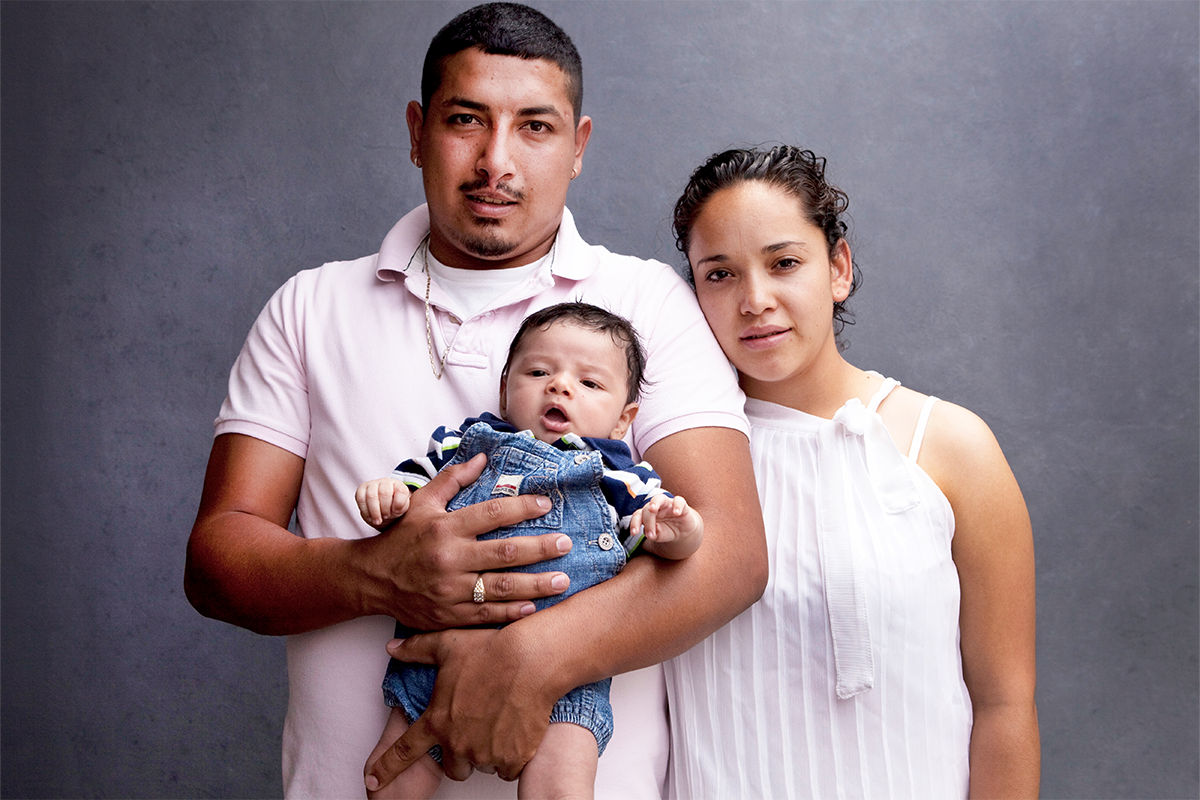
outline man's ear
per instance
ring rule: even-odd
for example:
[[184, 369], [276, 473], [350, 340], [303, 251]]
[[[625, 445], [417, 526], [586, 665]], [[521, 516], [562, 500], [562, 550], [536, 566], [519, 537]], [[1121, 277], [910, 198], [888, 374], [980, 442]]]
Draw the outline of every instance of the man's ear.
[[638, 411], [639, 405], [635, 402], [626, 405], [619, 418], [616, 425], [608, 438], [613, 439], [622, 439], [628, 430]]
[[590, 117], [586, 116], [582, 116], [577, 126], [575, 136], [575, 154], [572, 179], [578, 176], [582, 171], [583, 156], [590, 138], [592, 127], [592, 121]]
[[418, 101], [412, 100], [406, 108], [406, 119], [410, 137], [410, 159], [419, 169], [421, 165], [420, 146], [423, 122], [423, 111]]

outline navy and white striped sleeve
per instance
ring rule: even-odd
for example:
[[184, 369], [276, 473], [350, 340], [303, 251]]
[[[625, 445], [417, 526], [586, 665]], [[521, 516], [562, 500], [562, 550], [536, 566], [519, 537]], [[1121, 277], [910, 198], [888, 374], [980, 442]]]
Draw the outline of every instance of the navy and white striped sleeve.
[[622, 469], [606, 469], [601, 479], [601, 487], [603, 492], [615, 511], [619, 535], [627, 553], [632, 554], [642, 543], [644, 536], [640, 530], [634, 536], [630, 531], [631, 516], [655, 496], [674, 497], [671, 493], [662, 488], [660, 478], [647, 462], [642, 462], [637, 464], [631, 464]]
[[432, 433], [428, 453], [424, 457], [405, 460], [393, 470], [392, 476], [414, 490], [424, 487], [454, 456], [461, 440], [461, 431], [441, 426]]

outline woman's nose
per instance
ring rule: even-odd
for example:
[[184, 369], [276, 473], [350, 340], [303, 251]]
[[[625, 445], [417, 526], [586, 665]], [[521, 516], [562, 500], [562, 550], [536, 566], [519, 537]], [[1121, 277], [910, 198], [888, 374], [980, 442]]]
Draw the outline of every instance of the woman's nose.
[[741, 310], [745, 314], [759, 314], [773, 307], [774, 301], [770, 288], [765, 280], [755, 277], [747, 277], [742, 284]]

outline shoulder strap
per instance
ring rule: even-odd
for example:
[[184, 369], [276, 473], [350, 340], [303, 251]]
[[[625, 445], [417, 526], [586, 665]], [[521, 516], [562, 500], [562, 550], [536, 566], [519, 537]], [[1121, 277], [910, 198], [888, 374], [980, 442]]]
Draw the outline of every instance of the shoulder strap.
[[909, 460], [916, 462], [922, 444], [928, 421], [933, 405], [939, 399], [934, 396], [928, 396], [923, 405], [916, 426], [908, 455]]
[[885, 378], [882, 384], [870, 400], [867, 409], [870, 413], [875, 413], [882, 402], [890, 393], [894, 388], [900, 385], [900, 382], [892, 378]]

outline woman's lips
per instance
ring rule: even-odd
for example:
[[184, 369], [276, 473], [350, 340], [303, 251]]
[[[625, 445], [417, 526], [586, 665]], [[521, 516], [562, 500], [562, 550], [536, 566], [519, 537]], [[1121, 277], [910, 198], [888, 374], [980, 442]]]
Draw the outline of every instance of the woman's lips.
[[772, 347], [782, 341], [791, 330], [790, 328], [776, 327], [762, 327], [748, 330], [741, 335], [740, 340], [744, 347], [754, 350], [765, 349]]

